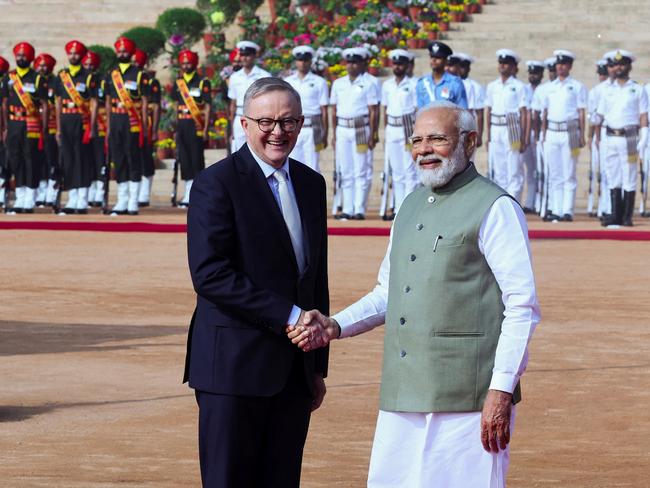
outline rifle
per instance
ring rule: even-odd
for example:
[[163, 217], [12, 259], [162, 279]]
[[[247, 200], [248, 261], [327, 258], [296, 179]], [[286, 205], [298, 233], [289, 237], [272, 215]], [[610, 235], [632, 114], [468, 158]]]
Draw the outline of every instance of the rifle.
[[641, 188], [642, 194], [639, 208], [639, 212], [642, 217], [650, 217], [650, 212], [647, 211], [648, 185], [648, 179], [649, 175], [648, 172], [650, 168], [650, 150], [646, 149], [643, 159], [640, 160], [641, 172]]
[[598, 173], [598, 160], [598, 153], [594, 146], [593, 140], [590, 145], [590, 165], [589, 174], [588, 197], [587, 212], [590, 217], [595, 217], [594, 208], [594, 179]]
[[11, 184], [11, 170], [8, 159], [6, 157], [3, 162], [4, 166], [0, 168], [0, 173], [4, 179], [3, 188], [4, 186], [4, 198], [3, 202], [4, 208], [4, 213], [8, 213], [9, 209], [10, 196]]
[[548, 165], [543, 154], [543, 143], [538, 140], [537, 145], [538, 156], [540, 171], [540, 176], [539, 180], [540, 188], [540, 215], [543, 219], [548, 211], [549, 193]]
[[388, 218], [387, 213], [387, 208], [389, 205], [389, 191], [392, 194], [391, 190], [392, 186], [392, 172], [389, 160], [387, 153], [385, 156], [385, 162], [384, 169], [381, 173], [380, 177], [382, 182], [381, 195], [381, 201], [379, 214], [385, 221]]
[[341, 184], [341, 178], [340, 169], [337, 162], [336, 157], [336, 151], [335, 148], [333, 152], [334, 156], [333, 183], [333, 191], [332, 214], [334, 216], [336, 216], [342, 203]]
[[54, 214], [59, 214], [61, 211], [61, 195], [63, 190], [64, 182], [63, 156], [63, 152], [59, 146], [58, 156], [56, 166], [51, 170], [55, 173], [53, 179], [57, 180], [56, 196], [55, 197], [52, 208]]
[[[179, 165], [178, 158], [178, 144], [176, 144], [175, 153], [175, 158], [173, 168], [172, 182], [171, 205], [173, 207], [177, 207], [178, 178]], [[175, 138], [177, 140], [177, 134]]]
[[108, 144], [104, 143], [104, 165], [102, 166], [101, 175], [104, 182], [104, 190], [102, 200], [102, 212], [104, 215], [108, 215], [111, 213], [111, 209], [109, 207], [109, 189], [111, 174], [110, 162], [109, 149]]

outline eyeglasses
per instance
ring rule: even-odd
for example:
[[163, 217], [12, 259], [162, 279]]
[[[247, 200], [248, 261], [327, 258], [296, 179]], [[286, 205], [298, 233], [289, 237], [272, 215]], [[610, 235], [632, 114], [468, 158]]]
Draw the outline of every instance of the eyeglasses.
[[248, 119], [256, 122], [260, 130], [265, 133], [271, 133], [275, 128], [278, 123], [282, 131], [289, 133], [294, 132], [298, 126], [302, 119], [288, 118], [281, 119], [263, 118], [257, 119], [247, 116], [243, 116]]
[[[453, 138], [440, 134], [432, 134], [425, 137], [419, 136], [412, 136], [409, 138], [409, 142], [414, 150], [427, 144], [437, 148], [444, 147], [451, 145]], [[459, 137], [470, 132], [471, 131], [459, 131]]]

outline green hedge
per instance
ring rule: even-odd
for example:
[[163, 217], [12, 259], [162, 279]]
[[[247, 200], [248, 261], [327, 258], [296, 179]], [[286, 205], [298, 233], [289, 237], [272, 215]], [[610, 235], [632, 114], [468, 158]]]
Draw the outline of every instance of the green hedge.
[[149, 57], [149, 61], [151, 62], [163, 52], [166, 40], [165, 34], [161, 30], [154, 28], [143, 26], [138, 26], [125, 31], [122, 35], [134, 41], [139, 48], [146, 52]]
[[91, 45], [87, 46], [88, 50], [95, 52], [101, 56], [101, 61], [99, 69], [100, 73], [106, 73], [115, 66], [117, 62], [117, 58], [114, 50], [112, 47], [101, 45]]
[[157, 19], [156, 27], [164, 34], [167, 40], [174, 34], [180, 34], [184, 36], [184, 45], [190, 46], [197, 42], [201, 37], [202, 33], [206, 27], [206, 22], [204, 16], [196, 10], [189, 8], [172, 8], [163, 12]]

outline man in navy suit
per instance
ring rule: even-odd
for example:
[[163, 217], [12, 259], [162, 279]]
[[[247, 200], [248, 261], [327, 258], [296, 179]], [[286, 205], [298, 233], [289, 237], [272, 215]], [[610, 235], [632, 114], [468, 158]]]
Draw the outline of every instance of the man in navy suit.
[[320, 406], [324, 396], [328, 359], [328, 349], [305, 353], [292, 344], [286, 334], [287, 326], [302, 323], [303, 311], [317, 308], [326, 315], [329, 310], [327, 263], [326, 187], [323, 177], [303, 164], [288, 158], [296, 143], [303, 121], [300, 96], [288, 83], [276, 78], [263, 78], [254, 82], [245, 94], [242, 124], [248, 141], [239, 151], [201, 172], [196, 178], [191, 191], [188, 215], [188, 249], [190, 273], [197, 296], [197, 303], [189, 332], [184, 380], [194, 389], [199, 409], [199, 448], [203, 487], [236, 488], [299, 487], [302, 455], [311, 412]]

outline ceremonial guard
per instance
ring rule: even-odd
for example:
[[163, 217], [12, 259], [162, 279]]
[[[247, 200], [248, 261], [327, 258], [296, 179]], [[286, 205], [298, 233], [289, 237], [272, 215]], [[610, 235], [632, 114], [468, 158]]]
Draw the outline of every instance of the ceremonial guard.
[[463, 108], [468, 108], [467, 97], [464, 86], [460, 78], [446, 71], [447, 60], [449, 56], [453, 54], [452, 49], [445, 43], [438, 41], [434, 41], [429, 45], [428, 49], [430, 56], [430, 65], [433, 73], [420, 78], [417, 83], [417, 100], [418, 108], [422, 108], [435, 100], [446, 100], [454, 103]]
[[535, 60], [530, 60], [526, 62], [529, 83], [525, 86], [527, 103], [531, 109], [527, 111], [530, 142], [522, 156], [525, 173], [526, 189], [526, 197], [523, 206], [524, 213], [529, 214], [539, 212], [541, 194], [539, 187], [541, 183], [540, 178], [543, 173], [541, 166], [542, 161], [537, 156], [537, 144], [539, 137], [541, 127], [540, 106], [536, 111], [533, 105], [534, 94], [538, 89], [543, 78], [545, 66], [543, 62]]
[[365, 216], [369, 185], [367, 175], [368, 151], [374, 149], [375, 141], [372, 136], [376, 130], [374, 126], [376, 106], [378, 102], [378, 95], [374, 83], [362, 76], [362, 64], [369, 56], [367, 49], [358, 47], [345, 49], [342, 54], [347, 63], [347, 75], [335, 80], [331, 87], [330, 103], [333, 107], [333, 124], [334, 132], [332, 141], [335, 149], [336, 165], [343, 202], [343, 211], [335, 217], [343, 220], [352, 219], [364, 220]]
[[[610, 214], [610, 197], [605, 174], [602, 167], [599, 148], [596, 142], [595, 130], [599, 125], [599, 118], [597, 114], [597, 110], [601, 94], [604, 89], [613, 82], [613, 78], [610, 79], [607, 59], [603, 58], [596, 62], [596, 73], [598, 77], [598, 84], [588, 91], [588, 102], [587, 106], [589, 121], [589, 141], [591, 152], [589, 178], [588, 201], [587, 211], [590, 216], [600, 218], [605, 214]], [[604, 134], [602, 126], [601, 129], [601, 139], [604, 139]]]
[[469, 77], [471, 69], [471, 65], [474, 61], [473, 57], [465, 53], [458, 52], [450, 55], [448, 60], [449, 68], [449, 72], [461, 78], [466, 92], [468, 108], [474, 112], [477, 120], [477, 130], [478, 134], [477, 143], [477, 148], [482, 145], [484, 126], [484, 116], [485, 94], [483, 86], [477, 81]]
[[[615, 81], [604, 89], [600, 97], [597, 113], [605, 129], [605, 136], [601, 146], [601, 156], [604, 156], [604, 167], [610, 189], [611, 207], [611, 215], [602, 221], [603, 226], [616, 225], [633, 226], [632, 220], [637, 184], [637, 166], [641, 151], [648, 143], [648, 99], [643, 86], [630, 79], [629, 75], [635, 58], [628, 50], [618, 50], [607, 55], [614, 67]], [[596, 130], [596, 137], [600, 138], [600, 131]]]
[[[155, 71], [148, 71], [147, 87], [148, 101], [148, 133], [145, 139], [142, 154], [142, 169], [143, 173], [139, 192], [138, 203], [138, 207], [146, 207], [150, 205], [150, 201], [153, 178], [155, 173], [154, 152], [154, 147], [158, 137], [158, 131], [161, 109], [161, 86], [159, 81], [155, 76]], [[144, 71], [147, 63], [148, 55], [142, 50], [137, 48], [133, 57], [134, 64]]]
[[178, 59], [181, 69], [181, 75], [175, 82], [172, 89], [172, 100], [176, 102], [177, 120], [176, 147], [178, 162], [180, 163], [181, 177], [185, 183], [185, 190], [184, 197], [178, 205], [184, 207], [189, 206], [190, 191], [194, 177], [205, 167], [204, 152], [204, 145], [207, 140], [211, 113], [211, 88], [208, 80], [199, 76], [196, 70], [199, 60], [198, 54], [187, 49], [180, 52]]
[[[385, 153], [384, 184], [380, 211], [380, 215], [387, 220], [394, 218], [406, 196], [418, 185], [418, 178], [416, 168], [411, 155], [409, 140], [412, 134], [417, 106], [415, 91], [417, 81], [413, 78], [406, 75], [408, 67], [415, 57], [412, 53], [401, 49], [397, 49], [388, 53], [393, 65], [393, 72], [394, 76], [383, 83], [381, 93], [381, 104], [384, 108], [383, 118], [385, 127]], [[389, 174], [392, 178], [394, 202], [394, 215], [389, 215], [387, 211], [388, 202]]]
[[329, 89], [325, 79], [311, 72], [312, 61], [315, 53], [311, 47], [303, 45], [293, 48], [292, 53], [295, 59], [296, 72], [285, 79], [300, 94], [304, 120], [296, 145], [290, 157], [305, 164], [319, 173], [319, 153], [327, 147], [328, 133], [328, 117]]
[[231, 101], [229, 111], [233, 137], [231, 148], [232, 152], [236, 151], [244, 144], [246, 139], [245, 134], [241, 125], [241, 118], [243, 115], [243, 102], [245, 93], [252, 83], [258, 79], [271, 76], [271, 74], [256, 65], [256, 61], [260, 48], [257, 44], [251, 41], [244, 40], [239, 42], [236, 46], [238, 50], [242, 68], [234, 72], [230, 77], [228, 85], [228, 97]]
[[374, 150], [379, 140], [378, 132], [379, 130], [380, 105], [381, 95], [381, 81], [375, 76], [370, 74], [368, 71], [371, 54], [367, 47], [361, 47], [366, 50], [367, 56], [361, 62], [361, 76], [373, 85], [376, 93], [377, 103], [375, 106], [374, 115], [375, 118], [373, 122], [374, 132], [371, 136], [374, 142], [374, 147], [367, 152], [366, 171], [366, 195], [365, 200], [367, 201], [371, 190], [374, 173]]
[[577, 159], [581, 148], [585, 146], [585, 130], [587, 98], [587, 92], [584, 85], [569, 75], [576, 56], [569, 51], [560, 49], [553, 52], [556, 57], [556, 79], [550, 83], [544, 94], [542, 123], [543, 127], [544, 155], [548, 168], [550, 206], [554, 213], [549, 216], [550, 220], [573, 221], [573, 217], [577, 184], [576, 173]]
[[101, 61], [101, 56], [93, 51], [88, 51], [82, 60], [82, 66], [87, 70], [95, 75], [96, 82], [97, 112], [95, 121], [95, 125], [91, 128], [91, 148], [92, 152], [91, 165], [91, 182], [88, 192], [88, 205], [91, 207], [101, 207], [104, 199], [104, 186], [110, 174], [109, 164], [106, 159], [107, 146], [106, 139], [107, 115], [106, 108], [106, 80], [104, 75], [99, 73]]
[[81, 42], [74, 40], [66, 44], [65, 48], [70, 66], [60, 71], [55, 82], [57, 133], [63, 164], [63, 190], [68, 191], [68, 199], [62, 212], [86, 214], [88, 210], [88, 189], [92, 180], [93, 156], [91, 143], [92, 129], [95, 122], [97, 110], [97, 80], [93, 73], [82, 66], [81, 61], [88, 51]]
[[4, 207], [5, 195], [5, 174], [7, 162], [6, 150], [3, 136], [5, 129], [4, 123], [5, 124], [2, 108], [3, 100], [2, 85], [4, 77], [9, 70], [9, 64], [7, 60], [0, 55], [0, 208]]
[[500, 49], [497, 53], [499, 77], [487, 86], [486, 99], [486, 117], [488, 140], [488, 165], [490, 178], [507, 191], [512, 196], [519, 201], [521, 197], [524, 179], [522, 167], [521, 154], [525, 149], [528, 142], [527, 113], [527, 106], [525, 85], [519, 80], [514, 77], [520, 57], [513, 51], [508, 49]]
[[118, 60], [118, 66], [112, 70], [106, 81], [106, 109], [110, 114], [107, 127], [107, 137], [111, 159], [115, 164], [117, 187], [117, 202], [111, 212], [117, 215], [137, 215], [139, 191], [142, 174], [142, 151], [144, 147], [144, 140], [148, 130], [147, 110], [147, 75], [131, 62], [136, 47], [134, 42], [121, 36], [114, 45]]
[[[15, 180], [15, 201], [11, 212], [20, 213], [33, 213], [35, 204], [35, 196], [38, 183], [38, 153], [43, 147], [43, 131], [48, 119], [47, 88], [41, 80], [41, 76], [30, 67], [35, 55], [34, 47], [22, 41], [13, 48], [17, 67], [4, 76], [0, 89], [4, 116], [5, 140], [9, 173], [5, 177], [5, 187], [9, 188], [11, 175]], [[5, 195], [5, 202], [8, 201], [8, 190]]]
[[56, 64], [56, 59], [47, 53], [43, 53], [36, 57], [33, 64], [35, 70], [41, 76], [42, 82], [47, 88], [48, 114], [48, 119], [47, 128], [44, 132], [44, 150], [41, 154], [42, 158], [40, 172], [39, 186], [36, 193], [36, 204], [38, 207], [53, 206], [56, 196], [56, 189], [58, 166], [58, 160], [59, 150], [56, 138], [57, 127], [56, 118], [55, 92], [53, 70]]

